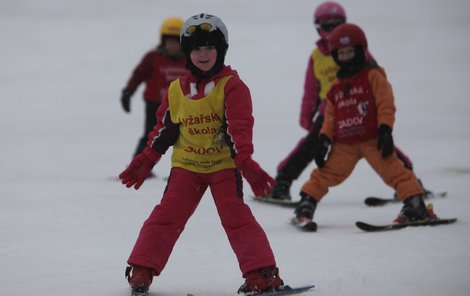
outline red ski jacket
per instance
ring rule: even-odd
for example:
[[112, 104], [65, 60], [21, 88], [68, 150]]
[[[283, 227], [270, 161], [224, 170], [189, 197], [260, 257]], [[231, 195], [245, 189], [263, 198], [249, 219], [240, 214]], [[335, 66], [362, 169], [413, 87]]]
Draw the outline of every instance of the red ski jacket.
[[327, 96], [326, 103], [324, 123], [320, 132], [326, 135], [335, 142], [348, 143], [364, 141], [371, 139], [377, 136], [377, 129], [382, 123], [392, 128], [394, 124], [396, 108], [394, 103], [394, 99], [392, 87], [388, 81], [384, 69], [378, 68], [367, 68], [361, 71], [350, 78], [344, 78], [339, 80], [330, 90]]
[[132, 93], [134, 93], [142, 82], [145, 82], [145, 89], [143, 93], [143, 96], [145, 100], [150, 102], [161, 103], [161, 99], [165, 93], [168, 87], [170, 82], [187, 73], [185, 66], [185, 59], [183, 55], [175, 57], [169, 57], [163, 48], [159, 47], [158, 48], [147, 53], [136, 67], [133, 72], [127, 84], [126, 88]]

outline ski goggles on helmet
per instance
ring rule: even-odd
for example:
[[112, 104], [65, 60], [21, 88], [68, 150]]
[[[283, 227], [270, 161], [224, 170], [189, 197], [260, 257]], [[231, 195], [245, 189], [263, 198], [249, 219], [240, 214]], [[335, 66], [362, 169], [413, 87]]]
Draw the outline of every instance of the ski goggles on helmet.
[[185, 32], [187, 36], [189, 36], [195, 32], [196, 30], [200, 29], [200, 30], [209, 32], [214, 30], [214, 26], [212, 24], [208, 23], [201, 23], [203, 24], [196, 25], [192, 25], [187, 28]]
[[322, 31], [329, 32], [333, 31], [336, 27], [344, 23], [345, 21], [342, 19], [333, 19], [328, 21], [320, 23], [317, 23], [316, 26], [317, 29]]

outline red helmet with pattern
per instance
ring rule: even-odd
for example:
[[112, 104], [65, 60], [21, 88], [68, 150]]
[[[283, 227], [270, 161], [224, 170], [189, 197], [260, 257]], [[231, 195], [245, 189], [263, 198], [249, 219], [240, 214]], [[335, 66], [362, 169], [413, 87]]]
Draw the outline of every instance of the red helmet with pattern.
[[363, 47], [364, 51], [367, 50], [367, 45], [368, 47], [367, 40], [365, 34], [361, 28], [354, 24], [346, 23], [341, 25], [334, 29], [328, 39], [329, 43], [329, 47], [330, 51], [333, 51], [343, 47], [352, 46], [358, 46], [358, 45]]

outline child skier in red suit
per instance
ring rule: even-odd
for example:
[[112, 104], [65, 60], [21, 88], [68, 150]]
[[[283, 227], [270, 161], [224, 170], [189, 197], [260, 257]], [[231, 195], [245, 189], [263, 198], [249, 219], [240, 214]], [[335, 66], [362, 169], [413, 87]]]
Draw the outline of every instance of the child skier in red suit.
[[260, 196], [268, 193], [274, 181], [253, 159], [252, 129], [254, 124], [250, 91], [234, 70], [223, 64], [228, 44], [228, 34], [225, 25], [218, 17], [206, 14], [200, 14], [187, 19], [181, 31], [181, 43], [190, 73], [172, 82], [157, 113], [158, 123], [149, 135], [148, 145], [119, 176], [127, 187], [140, 187], [154, 166], [169, 147], [173, 146], [171, 173], [163, 197], [144, 224], [128, 261], [130, 266], [127, 273], [130, 285], [135, 292], [146, 292], [151, 284], [153, 276], [157, 276], [163, 271], [174, 245], [188, 220], [195, 210], [207, 188], [211, 190], [222, 224], [237, 258], [245, 282], [238, 291], [242, 293], [278, 290], [283, 283], [278, 273], [275, 259], [266, 235], [243, 200], [242, 175], [248, 181], [255, 195]]
[[184, 56], [180, 48], [179, 34], [184, 22], [181, 18], [172, 17], [167, 19], [162, 23], [160, 31], [160, 44], [154, 49], [146, 53], [138, 65], [137, 65], [122, 92], [121, 99], [121, 103], [123, 110], [127, 113], [131, 111], [130, 104], [131, 98], [141, 83], [145, 83], [145, 88], [143, 95], [145, 106], [145, 121], [143, 134], [139, 141], [135, 151], [134, 156], [142, 152], [146, 145], [148, 133], [152, 130], [156, 123], [156, 112], [161, 103], [162, 98], [171, 81], [186, 73]]
[[395, 109], [393, 93], [384, 71], [375, 64], [366, 62], [367, 41], [365, 34], [358, 26], [351, 24], [342, 24], [333, 31], [329, 39], [329, 46], [333, 57], [339, 68], [337, 75], [338, 81], [331, 88], [327, 95], [326, 106], [323, 123], [315, 152], [315, 160], [319, 168], [314, 170], [309, 179], [303, 186], [301, 190], [302, 200], [295, 213], [297, 221], [312, 220], [318, 202], [327, 194], [329, 187], [342, 183], [352, 172], [356, 164], [363, 157], [381, 177], [386, 184], [394, 188], [400, 200], [404, 202], [403, 209], [394, 222], [400, 223], [412, 220], [421, 220], [435, 217], [433, 213], [426, 208], [422, 197], [424, 190], [411, 170], [407, 169], [395, 153], [392, 133], [395, 117]]

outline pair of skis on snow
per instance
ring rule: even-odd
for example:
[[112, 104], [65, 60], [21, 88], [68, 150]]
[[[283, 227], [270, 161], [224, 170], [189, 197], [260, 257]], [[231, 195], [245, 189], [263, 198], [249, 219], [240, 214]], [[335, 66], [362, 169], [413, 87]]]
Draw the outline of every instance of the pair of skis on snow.
[[[252, 197], [257, 201], [265, 203], [273, 204], [281, 206], [290, 208], [294, 208], [298, 206], [299, 201], [293, 201], [289, 199], [277, 199], [273, 198], [269, 195], [265, 197]], [[396, 198], [386, 198], [375, 196], [369, 196], [364, 199], [364, 203], [369, 206], [381, 206], [389, 204], [400, 203], [400, 200]], [[424, 196], [425, 199], [442, 198], [447, 197], [447, 191], [441, 192], [437, 192], [427, 191]]]
[[[404, 223], [393, 223], [382, 225], [376, 225], [360, 221], [356, 222], [356, 226], [363, 231], [372, 232], [395, 230], [402, 229], [407, 227], [424, 226], [432, 226], [444, 224], [450, 224], [456, 222], [458, 218], [434, 218], [421, 221], [412, 221]], [[299, 201], [274, 199], [268, 196], [266, 197], [254, 197], [255, 200], [266, 203], [273, 204], [285, 207], [293, 208], [298, 207]], [[317, 224], [308, 218], [300, 219], [293, 217], [290, 222], [300, 229], [307, 232], [313, 232], [317, 231]], [[369, 206], [382, 206], [388, 204], [397, 203], [401, 202], [395, 198], [385, 198], [374, 196], [369, 196], [364, 201], [365, 204]], [[425, 197], [426, 199], [437, 198], [442, 198], [446, 196], [448, 192], [443, 192], [435, 193], [427, 190]]]

